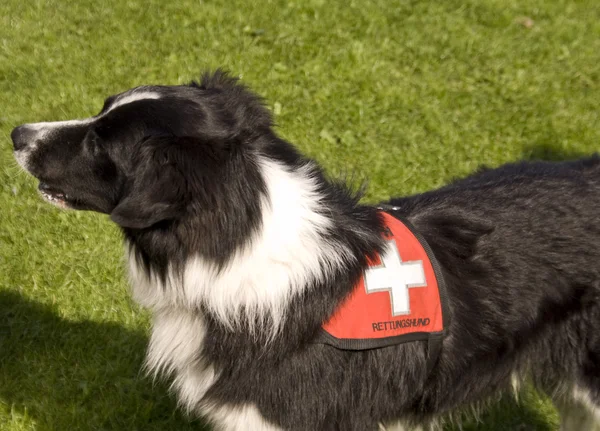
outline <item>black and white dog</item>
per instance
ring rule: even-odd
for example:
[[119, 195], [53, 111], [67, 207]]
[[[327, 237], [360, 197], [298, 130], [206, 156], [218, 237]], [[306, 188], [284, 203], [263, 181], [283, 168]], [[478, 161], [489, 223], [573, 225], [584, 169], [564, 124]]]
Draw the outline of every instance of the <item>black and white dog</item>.
[[593, 430], [600, 413], [600, 160], [595, 158], [563, 163], [519, 163], [482, 171], [433, 192], [391, 200], [389, 212], [408, 221], [430, 247], [444, 279], [452, 318], [433, 367], [427, 367], [428, 344], [418, 340], [375, 349], [349, 350], [314, 342], [322, 327], [348, 295], [369, 264], [384, 249], [382, 211], [359, 203], [358, 196], [344, 185], [327, 179], [321, 169], [273, 132], [271, 117], [257, 96], [219, 70], [190, 85], [139, 87], [107, 99], [101, 112], [90, 119], [21, 125], [11, 133], [18, 163], [40, 181], [39, 190], [47, 200], [62, 207], [104, 212], [123, 229], [134, 298], [155, 314], [146, 364], [154, 373], [171, 376], [180, 404], [224, 430], [385, 430], [427, 427], [462, 407], [480, 403], [528, 378], [553, 398], [562, 412], [563, 430]]

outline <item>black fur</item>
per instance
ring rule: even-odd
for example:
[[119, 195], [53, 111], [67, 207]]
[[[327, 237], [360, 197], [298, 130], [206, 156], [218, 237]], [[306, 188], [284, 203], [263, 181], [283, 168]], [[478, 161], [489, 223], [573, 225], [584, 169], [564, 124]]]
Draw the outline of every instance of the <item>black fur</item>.
[[[596, 329], [600, 318], [600, 161], [597, 157], [564, 163], [518, 163], [485, 170], [435, 191], [389, 201], [421, 234], [430, 245], [444, 272], [453, 319], [436, 366], [430, 375], [426, 369], [427, 343], [415, 342], [369, 351], [344, 351], [311, 342], [319, 328], [348, 293], [366, 266], [366, 258], [381, 250], [381, 221], [376, 209], [359, 204], [357, 196], [344, 187], [328, 180], [317, 167], [309, 168], [323, 198], [321, 207], [335, 225], [321, 240], [347, 245], [356, 259], [327, 280], [317, 280], [290, 303], [282, 331], [267, 344], [268, 335], [252, 333], [248, 325], [230, 329], [210, 313], [209, 307], [198, 307], [206, 322], [206, 337], [198, 358], [220, 370], [220, 376], [205, 395], [203, 403], [232, 405], [253, 404], [271, 422], [287, 429], [376, 430], [379, 423], [391, 423], [399, 419], [420, 423], [484, 399], [510, 386], [511, 374], [530, 375], [540, 388], [553, 394], [558, 388], [576, 386], [590, 392], [591, 401], [600, 402], [600, 335]], [[261, 228], [260, 200], [267, 192], [259, 167], [260, 158], [275, 160], [295, 172], [309, 161], [273, 133], [271, 117], [258, 98], [221, 71], [188, 86], [146, 88], [164, 95], [160, 100], [142, 100], [109, 110], [117, 98], [109, 98], [96, 122], [56, 130], [26, 168], [52, 190], [64, 193], [69, 206], [108, 213], [123, 229], [126, 239], [135, 245], [136, 258], [148, 270], [166, 279], [169, 265], [180, 270], [190, 255], [197, 254], [224, 267], [238, 249], [250, 246], [250, 237]], [[15, 147], [23, 148], [19, 133], [14, 133]]]

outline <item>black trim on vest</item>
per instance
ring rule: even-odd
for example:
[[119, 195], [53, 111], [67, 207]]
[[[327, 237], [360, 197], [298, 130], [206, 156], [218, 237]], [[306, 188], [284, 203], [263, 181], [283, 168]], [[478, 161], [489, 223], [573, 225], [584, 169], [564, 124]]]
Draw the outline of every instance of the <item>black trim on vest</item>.
[[442, 310], [443, 332], [445, 333], [450, 324], [451, 320], [450, 311], [448, 303], [448, 296], [444, 277], [440, 265], [431, 248], [425, 239], [409, 221], [400, 216], [391, 213], [391, 211], [397, 211], [396, 207], [385, 205], [380, 205], [378, 207], [403, 223], [413, 234], [422, 245], [432, 265], [437, 282]]
[[429, 341], [432, 335], [444, 335], [444, 331], [436, 332], [416, 332], [382, 338], [354, 339], [350, 339], [336, 338], [321, 328], [312, 343], [328, 344], [339, 349], [348, 350], [367, 350], [381, 348], [390, 346], [406, 342], [421, 341]]

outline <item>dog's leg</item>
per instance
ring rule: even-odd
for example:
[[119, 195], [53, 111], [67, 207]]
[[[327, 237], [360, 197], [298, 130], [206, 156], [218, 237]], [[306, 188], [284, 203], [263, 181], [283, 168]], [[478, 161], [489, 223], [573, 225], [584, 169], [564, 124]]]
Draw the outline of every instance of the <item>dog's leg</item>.
[[280, 427], [267, 421], [256, 407], [250, 404], [239, 406], [232, 406], [223, 404], [219, 406], [208, 406], [201, 411], [201, 414], [207, 418], [213, 424], [213, 429], [221, 431], [283, 431]]
[[590, 397], [589, 393], [579, 388], [575, 388], [572, 392], [570, 399], [565, 399], [555, 402], [559, 412], [561, 420], [561, 426], [560, 431], [600, 431], [600, 405]]
[[422, 426], [411, 427], [401, 422], [396, 422], [398, 423], [390, 424], [386, 425], [380, 424], [380, 431], [425, 431], [429, 428], [426, 428]]

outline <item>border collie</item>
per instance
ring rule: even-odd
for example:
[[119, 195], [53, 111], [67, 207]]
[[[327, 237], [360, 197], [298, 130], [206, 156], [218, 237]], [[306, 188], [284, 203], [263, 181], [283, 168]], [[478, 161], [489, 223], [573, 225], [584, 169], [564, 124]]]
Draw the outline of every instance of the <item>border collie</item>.
[[[108, 98], [99, 114], [88, 119], [27, 124], [15, 128], [11, 135], [18, 164], [38, 179], [41, 196], [60, 207], [105, 213], [122, 228], [134, 298], [154, 314], [146, 365], [152, 373], [170, 377], [181, 406], [224, 430], [391, 430], [429, 427], [467, 406], [477, 405], [504, 391], [512, 391], [525, 379], [550, 395], [560, 409], [563, 430], [593, 430], [600, 415], [600, 159], [594, 157], [569, 163], [524, 162], [483, 170], [432, 192], [394, 199], [381, 208], [359, 204], [359, 193], [326, 177], [320, 167], [275, 134], [270, 113], [257, 96], [225, 73], [218, 71], [186, 86], [142, 86]], [[346, 349], [317, 341], [325, 324], [346, 300], [373, 260], [385, 252], [384, 214], [403, 219], [428, 248], [444, 282], [450, 319], [432, 362], [429, 342], [422, 338], [373, 348]]]

